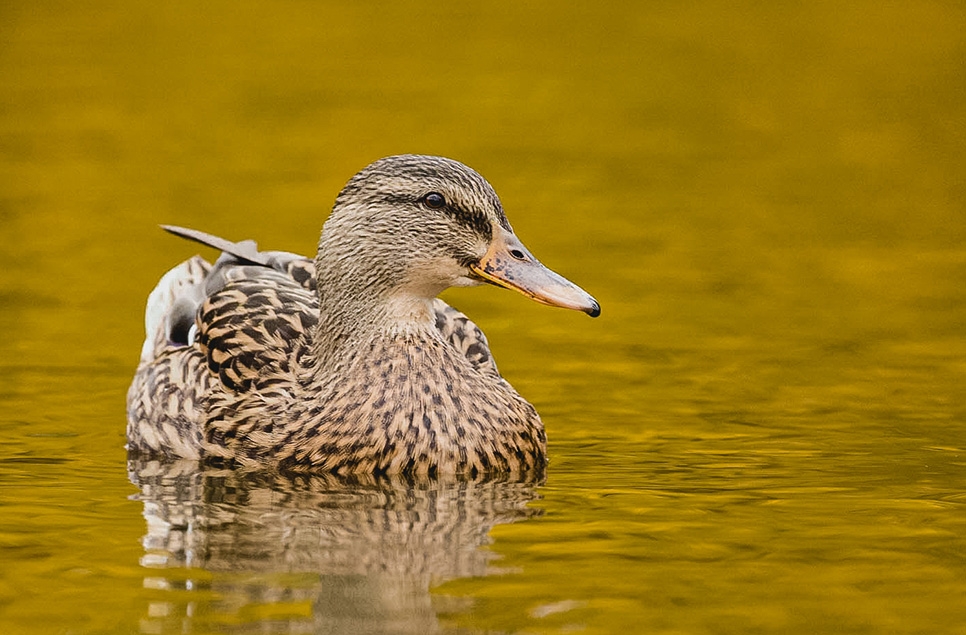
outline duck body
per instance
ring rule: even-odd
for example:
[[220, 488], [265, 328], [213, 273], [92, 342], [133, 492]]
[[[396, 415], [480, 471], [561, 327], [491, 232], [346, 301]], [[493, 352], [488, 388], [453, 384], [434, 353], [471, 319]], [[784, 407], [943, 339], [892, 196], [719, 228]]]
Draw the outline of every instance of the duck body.
[[234, 243], [192, 230], [167, 229], [223, 250], [214, 266], [195, 256], [167, 273], [149, 297], [146, 319], [147, 337], [128, 397], [128, 447], [131, 452], [224, 461], [243, 466], [350, 473], [435, 475], [442, 474], [518, 473], [544, 467], [547, 440], [539, 414], [500, 376], [482, 332], [463, 314], [434, 297], [447, 286], [466, 286], [486, 281], [520, 290], [538, 301], [597, 314], [600, 308], [586, 293], [539, 264], [516, 239], [488, 182], [467, 167], [446, 158], [405, 155], [376, 161], [348, 182], [326, 223], [315, 260], [283, 252], [259, 252], [252, 242]]

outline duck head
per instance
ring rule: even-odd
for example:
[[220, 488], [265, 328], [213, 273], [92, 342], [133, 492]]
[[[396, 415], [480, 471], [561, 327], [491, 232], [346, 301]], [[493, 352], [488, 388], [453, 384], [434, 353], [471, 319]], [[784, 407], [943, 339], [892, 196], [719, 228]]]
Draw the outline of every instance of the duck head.
[[351, 294], [357, 299], [426, 302], [450, 286], [468, 286], [487, 283], [517, 291], [543, 304], [581, 311], [595, 318], [600, 312], [599, 304], [581, 288], [541, 264], [517, 238], [491, 185], [479, 173], [456, 161], [435, 156], [403, 155], [379, 159], [350, 179], [337, 198], [332, 212], [323, 229], [316, 260], [323, 305], [329, 301], [324, 294]]

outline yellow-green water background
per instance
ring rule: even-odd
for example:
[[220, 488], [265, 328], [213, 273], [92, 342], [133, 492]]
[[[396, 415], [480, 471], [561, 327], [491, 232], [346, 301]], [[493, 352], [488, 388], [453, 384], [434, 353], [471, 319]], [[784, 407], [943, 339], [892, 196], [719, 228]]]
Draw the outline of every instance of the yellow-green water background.
[[[966, 620], [966, 6], [954, 1], [726, 2], [59, 2], [10, 0], [0, 7], [0, 621], [1, 632], [346, 632], [723, 633], [960, 633]], [[542, 412], [550, 438], [551, 468], [526, 518], [485, 531], [489, 572], [434, 579], [427, 617], [338, 616], [339, 604], [269, 601], [257, 593], [319, 572], [251, 567], [226, 582], [218, 571], [156, 571], [145, 557], [146, 522], [124, 465], [124, 394], [139, 353], [145, 295], [165, 269], [197, 249], [157, 230], [159, 222], [187, 225], [272, 248], [311, 253], [330, 203], [346, 178], [370, 161], [399, 151], [449, 155], [474, 166], [493, 182], [518, 233], [539, 258], [593, 293], [604, 307], [599, 320], [537, 305], [498, 289], [465, 289], [445, 295], [487, 331], [503, 374]], [[158, 584], [163, 577], [207, 580], [204, 588]]]

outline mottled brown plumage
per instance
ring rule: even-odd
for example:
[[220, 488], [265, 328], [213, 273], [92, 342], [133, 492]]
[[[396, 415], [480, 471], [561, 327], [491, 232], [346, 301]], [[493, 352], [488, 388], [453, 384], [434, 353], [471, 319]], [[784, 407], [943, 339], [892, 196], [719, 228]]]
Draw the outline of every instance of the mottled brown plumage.
[[445, 288], [489, 282], [521, 291], [539, 302], [599, 314], [598, 304], [581, 289], [542, 266], [514, 236], [496, 194], [480, 175], [459, 163], [443, 158], [406, 155], [379, 160], [348, 181], [324, 227], [315, 260], [283, 252], [259, 252], [253, 242], [234, 243], [192, 230], [166, 229], [223, 250], [214, 266], [195, 256], [166, 274], [149, 298], [146, 321], [147, 335], [137, 373], [128, 394], [128, 446], [133, 452], [221, 460], [248, 466], [274, 466], [284, 469], [378, 474], [519, 473], [545, 465], [544, 425], [533, 408], [499, 375], [482, 332], [465, 316], [434, 297]]

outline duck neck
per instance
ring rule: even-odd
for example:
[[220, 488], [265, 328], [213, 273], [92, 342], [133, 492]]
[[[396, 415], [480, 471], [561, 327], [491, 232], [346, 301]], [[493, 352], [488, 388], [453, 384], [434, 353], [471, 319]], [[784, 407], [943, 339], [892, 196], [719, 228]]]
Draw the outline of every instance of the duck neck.
[[388, 272], [375, 272], [370, 269], [365, 277], [360, 277], [338, 260], [322, 258], [322, 252], [316, 262], [320, 317], [314, 338], [314, 354], [322, 368], [334, 368], [342, 361], [349, 361], [361, 350], [378, 341], [431, 337], [435, 329], [435, 316], [432, 305], [432, 298], [410, 292]]

